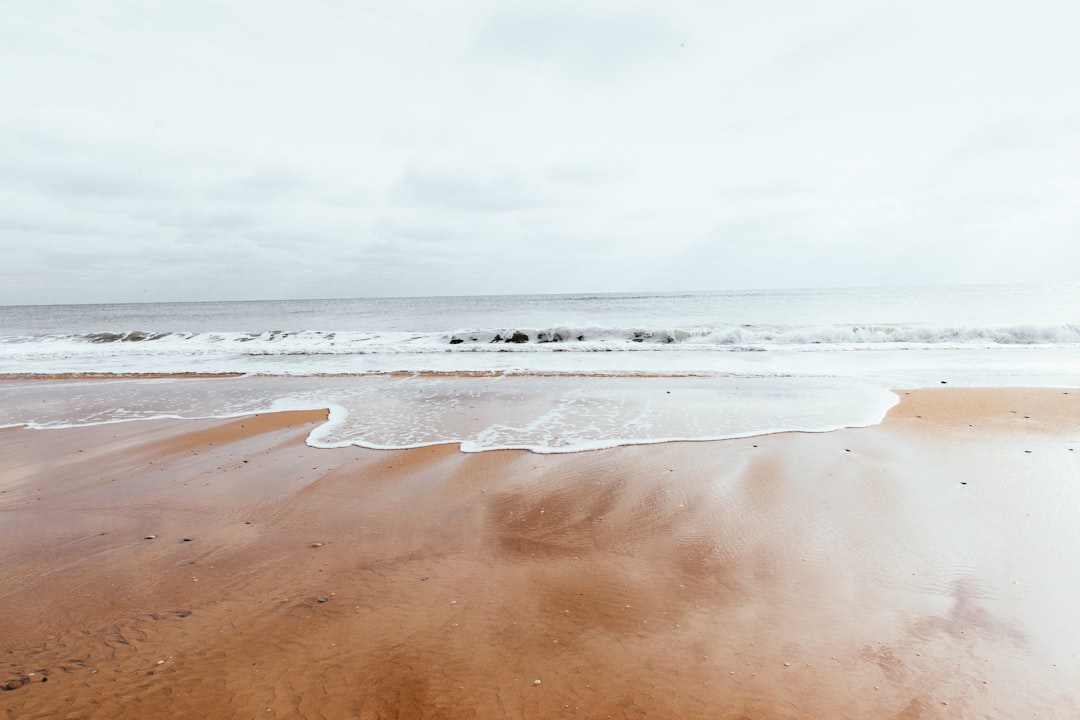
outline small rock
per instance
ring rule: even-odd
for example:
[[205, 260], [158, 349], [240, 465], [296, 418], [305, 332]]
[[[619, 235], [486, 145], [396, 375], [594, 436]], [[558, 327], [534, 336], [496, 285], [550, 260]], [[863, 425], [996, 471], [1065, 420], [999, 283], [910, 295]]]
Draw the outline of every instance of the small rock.
[[319, 548], [321, 547], [325, 544], [321, 542], [314, 542], [309, 544], [308, 548]]
[[538, 685], [542, 684], [542, 680], [540, 679], [535, 679], [533, 682], [534, 685]]
[[157, 535], [153, 534], [149, 534], [151, 535], [147, 535], [142, 539], [147, 540], [152, 540], [157, 538]]
[[321, 604], [325, 603], [329, 601], [329, 598], [325, 597], [316, 597], [315, 600], [316, 603]]

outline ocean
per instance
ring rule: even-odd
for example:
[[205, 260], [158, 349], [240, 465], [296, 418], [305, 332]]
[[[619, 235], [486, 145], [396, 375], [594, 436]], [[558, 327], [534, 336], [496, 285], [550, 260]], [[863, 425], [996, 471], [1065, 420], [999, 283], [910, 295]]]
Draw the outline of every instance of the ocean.
[[452, 442], [469, 451], [510, 448], [563, 452], [638, 443], [715, 439], [784, 431], [820, 431], [878, 423], [903, 388], [935, 386], [1080, 386], [1080, 283], [1038, 286], [1027, 285], [404, 298], [0, 307], [0, 426], [50, 427], [162, 417], [223, 417], [275, 409], [331, 408], [331, 419], [308, 438], [311, 445], [398, 448]]

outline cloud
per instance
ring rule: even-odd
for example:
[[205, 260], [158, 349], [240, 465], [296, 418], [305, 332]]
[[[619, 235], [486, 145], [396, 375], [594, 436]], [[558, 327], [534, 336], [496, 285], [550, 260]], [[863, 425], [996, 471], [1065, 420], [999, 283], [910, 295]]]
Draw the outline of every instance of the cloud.
[[505, 212], [538, 207], [552, 202], [538, 180], [514, 169], [491, 170], [465, 166], [454, 168], [409, 167], [391, 190], [390, 197], [392, 202], [414, 207], [433, 208], [463, 212], [477, 211], [492, 212]]
[[476, 39], [476, 51], [486, 58], [519, 65], [529, 70], [550, 71], [598, 82], [617, 80], [673, 55], [679, 48], [679, 35], [665, 16], [648, 7], [623, 4], [545, 2], [514, 5], [501, 4], [486, 18]]
[[150, 3], [13, 0], [0, 30], [0, 96], [6, 100], [0, 134], [0, 303], [111, 300], [669, 289], [792, 285], [1065, 279], [1076, 259], [1080, 101], [1070, 90], [1080, 51], [1070, 36], [1080, 5], [1042, 0], [1021, 8], [833, 0], [816, 6], [788, 1], [769, 6], [677, 0], [664, 6], [641, 2], [397, 2]]

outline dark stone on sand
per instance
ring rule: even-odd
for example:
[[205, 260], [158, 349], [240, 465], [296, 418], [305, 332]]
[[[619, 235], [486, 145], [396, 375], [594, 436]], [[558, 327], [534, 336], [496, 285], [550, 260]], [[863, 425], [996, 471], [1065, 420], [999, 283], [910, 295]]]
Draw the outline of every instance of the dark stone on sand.
[[316, 603], [321, 604], [325, 603], [329, 601], [329, 598], [325, 597], [316, 597], [315, 600]]
[[189, 537], [184, 537], [179, 541], [185, 543], [194, 541], [193, 540], [193, 538]]
[[180, 618], [186, 618], [188, 617], [193, 613], [189, 610], [177, 610], [174, 614]]
[[7, 681], [4, 685], [0, 687], [4, 691], [12, 691], [22, 687], [30, 682], [29, 678], [24, 676], [24, 677], [15, 678]]

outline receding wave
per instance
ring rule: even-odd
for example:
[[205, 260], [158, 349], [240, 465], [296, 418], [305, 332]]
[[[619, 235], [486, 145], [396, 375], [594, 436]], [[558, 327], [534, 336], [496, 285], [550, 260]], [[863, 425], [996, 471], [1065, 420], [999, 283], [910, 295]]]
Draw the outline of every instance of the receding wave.
[[272, 411], [330, 408], [328, 421], [312, 432], [307, 442], [314, 447], [335, 448], [353, 445], [376, 449], [400, 449], [455, 443], [465, 452], [523, 449], [539, 453], [562, 453], [630, 445], [687, 440], [713, 440], [788, 431], [816, 432], [876, 424], [897, 401], [896, 395], [870, 381], [829, 378], [634, 377], [508, 376], [379, 376], [333, 378], [267, 377], [58, 380], [0, 385], [0, 427], [19, 426], [42, 429], [167, 418], [235, 417]]

